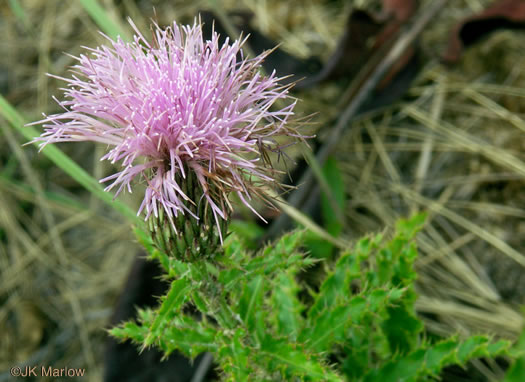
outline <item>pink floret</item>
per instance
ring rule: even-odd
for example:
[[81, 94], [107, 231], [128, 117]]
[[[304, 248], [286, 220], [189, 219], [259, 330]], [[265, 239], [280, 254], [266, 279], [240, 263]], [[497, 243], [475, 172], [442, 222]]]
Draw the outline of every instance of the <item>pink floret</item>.
[[[48, 116], [35, 124], [43, 124], [45, 131], [37, 140], [44, 146], [49, 143], [71, 141], [93, 141], [108, 144], [109, 150], [101, 159], [121, 164], [123, 170], [100, 181], [111, 181], [106, 190], [117, 187], [116, 196], [125, 188], [131, 192], [131, 184], [138, 177], [146, 180], [148, 186], [138, 214], [144, 211], [146, 220], [162, 207], [171, 221], [180, 213], [193, 213], [186, 207], [188, 202], [198, 204], [200, 200], [190, 201], [177, 180], [176, 174], [186, 177], [185, 171], [193, 171], [216, 220], [220, 217], [226, 219], [231, 209], [227, 194], [235, 192], [247, 206], [256, 189], [250, 175], [269, 183], [276, 182], [273, 172], [265, 166], [262, 158], [264, 146], [274, 144], [273, 136], [294, 134], [286, 125], [288, 118], [293, 115], [294, 101], [290, 100], [279, 110], [270, 109], [278, 99], [289, 100], [289, 86], [281, 86], [274, 72], [269, 77], [260, 73], [261, 64], [268, 52], [252, 59], [244, 59], [241, 49], [244, 41], [226, 42], [220, 47], [218, 34], [214, 32], [211, 40], [204, 41], [200, 24], [195, 22], [193, 26], [180, 26], [176, 24], [165, 29], [155, 26], [153, 42], [148, 42], [130, 20], [136, 34], [132, 43], [109, 39], [110, 45], [89, 49], [88, 55], [79, 55], [72, 78], [60, 78], [68, 83], [63, 101], [57, 101], [65, 112]], [[219, 192], [208, 192], [212, 187]]]

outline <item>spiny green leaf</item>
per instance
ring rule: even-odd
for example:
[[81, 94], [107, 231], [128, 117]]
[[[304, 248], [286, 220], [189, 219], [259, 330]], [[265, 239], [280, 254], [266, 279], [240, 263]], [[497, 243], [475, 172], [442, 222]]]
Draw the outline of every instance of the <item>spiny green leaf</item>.
[[427, 213], [420, 213], [415, 215], [408, 219], [401, 219], [397, 221], [396, 228], [396, 232], [401, 235], [405, 238], [413, 238], [417, 232], [421, 230], [425, 223], [427, 217]]
[[295, 341], [298, 333], [303, 324], [304, 319], [301, 315], [301, 311], [303, 307], [297, 296], [299, 289], [293, 275], [288, 272], [286, 273], [280, 273], [276, 278], [276, 285], [274, 285], [272, 295], [273, 309], [276, 313], [276, 316], [278, 332], [283, 336], [287, 336], [290, 340]]
[[460, 343], [457, 353], [457, 361], [462, 364], [473, 358], [485, 357], [486, 356], [491, 357], [505, 353], [510, 347], [509, 341], [503, 340], [492, 342], [488, 337], [479, 335], [470, 337]]
[[315, 320], [310, 321], [307, 329], [303, 330], [299, 338], [301, 342], [305, 342], [309, 348], [317, 352], [321, 352], [329, 348], [331, 344], [343, 341], [346, 328], [352, 323], [352, 314], [353, 308], [361, 310], [366, 304], [359, 298], [357, 298], [347, 305], [333, 307], [319, 313]]
[[504, 382], [521, 382], [525, 381], [525, 358], [521, 357], [514, 361], [510, 368], [508, 370], [503, 381]]
[[491, 343], [488, 338], [481, 336], [473, 336], [462, 342], [453, 337], [433, 345], [429, 345], [427, 348], [421, 348], [403, 357], [396, 356], [391, 360], [378, 369], [370, 371], [365, 377], [365, 382], [396, 382], [400, 380], [407, 381], [414, 381], [426, 377], [437, 377], [442, 369], [453, 364], [463, 365], [467, 362], [475, 358], [484, 357], [494, 357], [506, 354], [510, 345], [508, 341], [500, 341], [495, 343]]
[[381, 243], [383, 239], [383, 235], [378, 234], [373, 237], [369, 237], [367, 236], [359, 240], [355, 246], [354, 252], [355, 251], [359, 259], [364, 260], [368, 258], [372, 252], [378, 248]]
[[307, 231], [303, 230], [295, 230], [284, 235], [273, 243], [265, 247], [261, 256], [253, 258], [250, 263], [254, 262], [257, 263], [258, 259], [264, 259], [273, 258], [278, 262], [283, 261], [291, 265], [297, 261], [290, 261], [290, 257], [294, 255], [299, 255], [298, 250], [303, 243]]
[[398, 302], [404, 292], [395, 288], [389, 291], [382, 289], [368, 291], [362, 295], [357, 295], [349, 299], [342, 302], [341, 305], [329, 305], [315, 316], [309, 318], [307, 325], [300, 334], [299, 341], [306, 343], [308, 347], [318, 352], [321, 352], [331, 348], [336, 343], [343, 343], [346, 337], [346, 329], [352, 324], [357, 325], [361, 324], [365, 315], [371, 315], [375, 316], [392, 305]]
[[503, 381], [504, 382], [520, 382], [525, 381], [525, 328], [524, 328], [517, 342], [512, 349], [513, 353], [519, 354], [518, 358], [512, 363], [507, 372]]
[[242, 320], [246, 325], [248, 329], [254, 329], [255, 325], [256, 313], [262, 308], [263, 296], [264, 292], [263, 277], [257, 275], [254, 279], [247, 283], [240, 298], [238, 308], [239, 314]]
[[239, 282], [246, 279], [246, 275], [241, 268], [230, 268], [228, 267], [220, 272], [219, 277], [219, 283], [224, 286], [224, 290], [229, 290], [236, 289]]
[[179, 309], [186, 299], [187, 295], [191, 288], [191, 281], [183, 277], [172, 282], [170, 289], [163, 301], [159, 309], [155, 320], [151, 326], [149, 335], [146, 338], [144, 342], [144, 346], [149, 346], [162, 335], [163, 330], [165, 327], [178, 312]]
[[247, 260], [242, 266], [245, 271], [247, 276], [251, 277], [250, 273], [254, 273], [262, 275], [270, 275], [281, 269], [286, 269], [289, 267], [297, 267], [302, 264], [305, 257], [302, 253], [292, 251], [287, 253], [289, 256], [283, 256], [283, 252], [269, 251], [260, 256]]
[[211, 314], [210, 309], [210, 303], [209, 301], [203, 293], [199, 291], [194, 291], [192, 294], [192, 300], [195, 305], [199, 311], [205, 315], [207, 314]]
[[[510, 347], [510, 342], [505, 340], [493, 342], [487, 337], [483, 336], [472, 336], [463, 341], [458, 341], [456, 350], [454, 352], [454, 357], [449, 357], [443, 356], [439, 367], [431, 368], [427, 359], [427, 370], [423, 373], [426, 375], [436, 375], [445, 367], [453, 364], [464, 365], [470, 360], [481, 357], [494, 358], [498, 356], [507, 355]], [[437, 365], [435, 361], [433, 365]]]
[[396, 235], [385, 247], [380, 249], [376, 258], [377, 269], [372, 270], [369, 279], [373, 286], [380, 286], [389, 283], [395, 286], [401, 286], [410, 285], [416, 278], [416, 273], [413, 269], [413, 264], [417, 255], [417, 251], [414, 244]]
[[[448, 364], [452, 363], [455, 359], [456, 355], [456, 351], [458, 347], [458, 343], [456, 339], [452, 339], [447, 341], [443, 341], [431, 347], [426, 351], [425, 362], [426, 362], [425, 367], [429, 370], [434, 373], [438, 373], [442, 368], [444, 364]], [[464, 360], [468, 359], [466, 356]]]
[[215, 351], [219, 348], [216, 342], [217, 331], [213, 326], [198, 321], [192, 317], [178, 316], [173, 321], [165, 331], [159, 341], [159, 346], [163, 349], [167, 356], [175, 350], [180, 351], [188, 357], [193, 358], [205, 351]]
[[235, 233], [231, 233], [225, 240], [223, 246], [224, 251], [225, 255], [224, 256], [224, 261], [229, 259], [233, 260], [241, 260], [245, 255], [247, 251], [243, 243]]
[[[457, 353], [457, 357], [460, 362], [465, 363], [468, 359], [472, 357], [472, 355], [476, 350], [480, 348], [480, 345], [488, 343], [488, 338], [476, 336], [475, 337], [471, 337], [465, 340], [458, 349]], [[449, 342], [451, 341], [453, 340], [449, 340]]]
[[283, 370], [283, 378], [289, 381], [291, 376], [297, 377], [302, 376], [312, 380], [323, 381], [344, 381], [339, 375], [323, 364], [312, 355], [307, 353], [305, 350], [279, 339], [268, 338], [262, 345], [261, 353], [273, 362], [270, 362], [271, 370]]
[[244, 341], [246, 334], [243, 328], [237, 328], [226, 334], [225, 332], [219, 334], [216, 340], [220, 345], [218, 352], [218, 361], [225, 375], [225, 380], [234, 382], [237, 381], [250, 381], [253, 377], [255, 364], [250, 361], [250, 357], [255, 355], [254, 349], [250, 348]]
[[333, 271], [328, 273], [320, 287], [320, 289], [308, 313], [308, 317], [312, 318], [318, 315], [325, 308], [339, 303], [342, 299], [350, 297], [350, 288], [349, 290], [350, 275], [349, 270], [351, 270], [356, 258], [351, 254], [348, 253], [341, 256], [337, 262]]
[[405, 354], [413, 350], [417, 343], [419, 335], [423, 329], [423, 325], [422, 321], [418, 319], [415, 313], [403, 306], [396, 306], [392, 307], [388, 307], [387, 310], [388, 317], [381, 326], [384, 333], [387, 339], [392, 353], [400, 352], [401, 354]]
[[[251, 280], [258, 275], [269, 277], [280, 269], [297, 269], [312, 264], [312, 260], [302, 254], [298, 249], [303, 241], [305, 231], [294, 231], [285, 235], [274, 243], [265, 247], [262, 252], [255, 256], [247, 255], [245, 250], [239, 242], [237, 238], [228, 242], [225, 247], [226, 252], [230, 252], [224, 260], [222, 269], [218, 274], [219, 281], [224, 287], [226, 291], [236, 290], [241, 282], [245, 280]], [[244, 254], [237, 257], [233, 252]]]
[[137, 343], [141, 344], [144, 340], [148, 333], [148, 328], [144, 326], [137, 324], [133, 322], [127, 322], [122, 325], [111, 329], [109, 332], [111, 335], [121, 340], [130, 339]]

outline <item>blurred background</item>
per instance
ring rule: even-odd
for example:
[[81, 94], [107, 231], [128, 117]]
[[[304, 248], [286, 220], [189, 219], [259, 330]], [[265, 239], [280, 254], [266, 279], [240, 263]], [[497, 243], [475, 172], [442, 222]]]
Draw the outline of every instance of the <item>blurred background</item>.
[[[436, 335], [486, 333], [514, 340], [521, 332], [525, 299], [525, 36], [525, 11], [522, 1], [457, 0], [446, 2], [428, 21], [423, 19], [437, 1], [369, 0], [246, 0], [202, 1], [102, 0], [97, 1], [5, 0], [0, 3], [0, 95], [22, 115], [26, 123], [60, 110], [51, 96], [61, 97], [63, 82], [45, 75], [69, 76], [68, 67], [74, 64], [74, 57], [84, 52], [82, 46], [94, 47], [107, 42], [98, 30], [121, 30], [124, 38], [133, 35], [127, 20], [129, 16], [147, 37], [152, 18], [162, 26], [173, 23], [191, 23], [199, 13], [208, 26], [214, 18], [218, 30], [225, 34], [252, 33], [246, 49], [256, 53], [280, 44], [274, 59], [268, 59], [266, 70], [276, 69], [279, 75], [295, 74], [294, 80], [301, 78], [294, 95], [301, 99], [295, 111], [300, 116], [313, 114], [308, 130], [318, 136], [310, 143], [315, 153], [324, 148], [338, 122], [343, 128], [329, 162], [337, 170], [328, 187], [344, 196], [337, 229], [331, 230], [328, 218], [319, 215], [316, 204], [294, 204], [333, 234], [350, 241], [362, 235], [391, 227], [397, 219], [422, 210], [430, 211], [427, 226], [417, 239], [421, 254], [418, 264], [418, 312], [424, 317], [429, 333]], [[87, 380], [99, 381], [103, 375], [103, 350], [109, 321], [131, 266], [140, 251], [127, 219], [92, 195], [33, 146], [22, 146], [27, 140], [6, 116], [5, 107], [0, 122], [0, 380], [8, 380], [11, 365], [48, 365], [86, 368]], [[111, 172], [111, 164], [98, 161], [106, 149], [102, 144], [58, 144], [59, 148], [98, 180]], [[397, 41], [415, 29], [414, 39], [370, 90], [364, 89]], [[498, 365], [479, 361], [472, 366], [480, 380], [496, 380], [503, 373]], [[288, 163], [296, 183], [306, 171], [299, 149], [291, 150], [297, 165]], [[280, 222], [275, 212], [266, 212], [271, 222], [268, 238], [291, 226]], [[135, 210], [140, 200], [140, 193], [118, 197]], [[359, 93], [368, 97], [345, 121], [344, 112], [356, 104]], [[419, 32], [413, 26], [424, 21], [424, 27]], [[315, 254], [329, 259], [329, 252]]]

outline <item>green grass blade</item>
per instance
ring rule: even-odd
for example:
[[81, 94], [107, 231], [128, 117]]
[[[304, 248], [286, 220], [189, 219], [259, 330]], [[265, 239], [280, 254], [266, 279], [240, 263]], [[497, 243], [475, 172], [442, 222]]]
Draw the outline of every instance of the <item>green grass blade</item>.
[[9, 0], [9, 5], [11, 9], [11, 10], [17, 19], [21, 21], [26, 27], [28, 24], [27, 16], [22, 6], [19, 2], [18, 0]]
[[[131, 222], [140, 226], [144, 225], [142, 219], [138, 218], [132, 209], [118, 200], [113, 200], [113, 196], [109, 193], [104, 191], [102, 187], [97, 180], [90, 175], [73, 161], [69, 157], [56, 147], [52, 145], [48, 145], [41, 152], [59, 167], [89, 191], [118, 211]], [[24, 126], [25, 122], [22, 116], [16, 110], [5, 98], [0, 95], [0, 114], [20, 133], [27, 139], [31, 140], [35, 137], [40, 135], [36, 129], [30, 126]]]
[[[14, 180], [11, 176], [8, 176], [3, 173], [0, 173], [0, 187], [10, 191], [14, 195], [23, 200], [36, 201], [36, 196], [37, 192], [29, 185], [25, 183]], [[88, 206], [83, 204], [76, 200], [71, 198], [71, 197], [54, 192], [48, 191], [44, 191], [44, 196], [48, 202], [53, 203], [62, 207], [79, 211], [84, 212], [88, 210]]]
[[[11, 125], [15, 126], [24, 126], [24, 121], [22, 117], [16, 110], [13, 106], [9, 104], [7, 100], [0, 94], [0, 111], [4, 117]], [[35, 134], [29, 138], [26, 135], [26, 138], [31, 139], [39, 134]]]
[[124, 30], [122, 29], [120, 25], [113, 20], [104, 9], [98, 2], [97, 0], [79, 0], [80, 3], [86, 11], [104, 33], [113, 39], [116, 39], [118, 35], [124, 40], [129, 40], [130, 38], [129, 34]]

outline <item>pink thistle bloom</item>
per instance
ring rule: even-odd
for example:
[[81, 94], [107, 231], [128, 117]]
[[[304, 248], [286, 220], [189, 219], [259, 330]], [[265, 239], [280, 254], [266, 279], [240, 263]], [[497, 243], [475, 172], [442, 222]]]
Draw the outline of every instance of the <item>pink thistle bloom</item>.
[[244, 203], [257, 214], [248, 202], [253, 195], [262, 195], [260, 183], [276, 183], [275, 172], [265, 164], [264, 150], [274, 144], [273, 138], [280, 135], [300, 137], [286, 125], [295, 105], [293, 100], [279, 110], [270, 109], [278, 99], [287, 100], [290, 86], [281, 86], [275, 72], [268, 76], [260, 73], [261, 64], [268, 52], [251, 59], [244, 59], [242, 51], [243, 41], [226, 42], [219, 47], [219, 35], [214, 31], [211, 41], [203, 41], [201, 25], [195, 22], [193, 26], [174, 26], [163, 29], [155, 25], [153, 42], [149, 43], [130, 20], [136, 34], [132, 43], [107, 38], [111, 45], [89, 50], [90, 54], [74, 58], [79, 62], [73, 68], [73, 78], [56, 77], [69, 83], [64, 90], [65, 100], [58, 102], [65, 112], [48, 116], [34, 124], [43, 124], [45, 131], [37, 140], [42, 142], [42, 147], [50, 143], [70, 141], [93, 141], [108, 144], [109, 151], [101, 159], [114, 163], [121, 162], [121, 171], [105, 178], [101, 182], [113, 181], [105, 190], [117, 189], [115, 197], [124, 189], [131, 191], [131, 183], [138, 178], [147, 181], [147, 189], [138, 213], [145, 212], [145, 219], [158, 215], [161, 207], [171, 223], [180, 214], [189, 214], [199, 219], [188, 207], [189, 203], [202, 209], [201, 200], [191, 200], [180, 184], [190, 171], [194, 173], [206, 204], [210, 207], [216, 222], [221, 218], [226, 220], [232, 208], [227, 196], [234, 191]]

